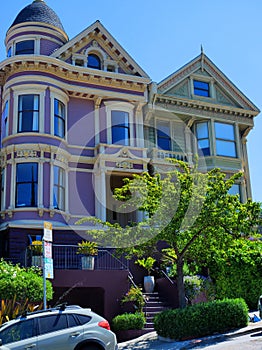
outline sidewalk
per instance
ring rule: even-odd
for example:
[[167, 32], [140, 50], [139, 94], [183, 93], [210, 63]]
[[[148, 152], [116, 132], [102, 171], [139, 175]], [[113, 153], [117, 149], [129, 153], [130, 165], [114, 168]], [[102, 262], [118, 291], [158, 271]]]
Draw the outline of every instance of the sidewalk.
[[[139, 349], [148, 350], [146, 349], [155, 350], [181, 350], [192, 349], [203, 343], [207, 343], [212, 340], [220, 339], [241, 336], [246, 334], [250, 334], [258, 332], [262, 332], [262, 321], [258, 321], [260, 322], [251, 323], [246, 327], [239, 329], [235, 331], [222, 334], [218, 334], [210, 336], [183, 341], [176, 341], [165, 339], [158, 337], [156, 332], [148, 333], [136, 339], [131, 340], [126, 342], [120, 343], [118, 345], [119, 350], [135, 350]], [[253, 316], [257, 312], [253, 312], [249, 315]]]

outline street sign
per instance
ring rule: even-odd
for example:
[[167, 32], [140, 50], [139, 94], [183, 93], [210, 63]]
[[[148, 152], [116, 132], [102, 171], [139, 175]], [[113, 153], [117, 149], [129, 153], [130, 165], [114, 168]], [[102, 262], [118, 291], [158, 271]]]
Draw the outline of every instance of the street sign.
[[49, 222], [44, 222], [44, 238], [43, 236], [44, 241], [47, 241], [51, 242], [53, 241], [52, 232], [52, 224]]
[[54, 278], [53, 267], [53, 259], [51, 258], [44, 258], [44, 263], [45, 273], [45, 277], [49, 279], [53, 279]]
[[47, 258], [52, 258], [52, 243], [44, 241], [44, 257]]

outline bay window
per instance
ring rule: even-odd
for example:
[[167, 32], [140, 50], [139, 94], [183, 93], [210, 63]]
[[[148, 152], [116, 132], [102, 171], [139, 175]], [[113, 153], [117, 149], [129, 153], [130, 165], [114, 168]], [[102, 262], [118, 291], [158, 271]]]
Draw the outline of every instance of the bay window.
[[54, 135], [59, 137], [64, 138], [65, 136], [65, 107], [64, 103], [55, 98], [54, 101]]
[[210, 146], [209, 135], [208, 122], [200, 122], [202, 123], [197, 123], [196, 128], [196, 134], [198, 147], [198, 151], [199, 155], [208, 156], [210, 155]]
[[171, 150], [171, 145], [170, 128], [170, 124], [167, 122], [158, 122], [157, 125], [157, 144], [160, 149], [165, 150]]
[[128, 113], [124, 111], [116, 110], [112, 110], [111, 115], [112, 135], [112, 143], [115, 144], [125, 145], [129, 145], [130, 134], [129, 119], [129, 113]]

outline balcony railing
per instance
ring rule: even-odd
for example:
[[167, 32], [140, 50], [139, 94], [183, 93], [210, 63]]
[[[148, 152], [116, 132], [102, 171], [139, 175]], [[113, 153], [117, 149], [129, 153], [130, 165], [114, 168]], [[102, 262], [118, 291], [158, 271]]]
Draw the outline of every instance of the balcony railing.
[[192, 161], [192, 154], [190, 153], [179, 152], [175, 151], [158, 149], [159, 148], [154, 148], [149, 151], [148, 157], [154, 160], [155, 159], [160, 159], [171, 158], [179, 160], [190, 163], [191, 165]]
[[[78, 246], [74, 245], [60, 245], [54, 244], [52, 249], [53, 265], [54, 269], [81, 269], [81, 254], [77, 254]], [[96, 257], [95, 255], [95, 263], [94, 270], [129, 270], [129, 261], [122, 256], [118, 258], [114, 253], [116, 252], [112, 249], [99, 249]], [[28, 267], [31, 266], [33, 261], [32, 256], [32, 251], [29, 249], [27, 249], [24, 255], [24, 263], [21, 262], [21, 264]]]

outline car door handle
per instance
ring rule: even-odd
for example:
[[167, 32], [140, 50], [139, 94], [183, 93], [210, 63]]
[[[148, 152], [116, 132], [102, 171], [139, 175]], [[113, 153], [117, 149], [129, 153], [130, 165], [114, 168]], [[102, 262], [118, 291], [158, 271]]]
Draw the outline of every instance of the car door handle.
[[26, 348], [24, 349], [31, 349], [36, 347], [36, 344], [32, 344], [24, 347]]
[[80, 336], [80, 332], [75, 332], [71, 334], [70, 333], [70, 337], [72, 337], [73, 338], [78, 336], [79, 334]]

